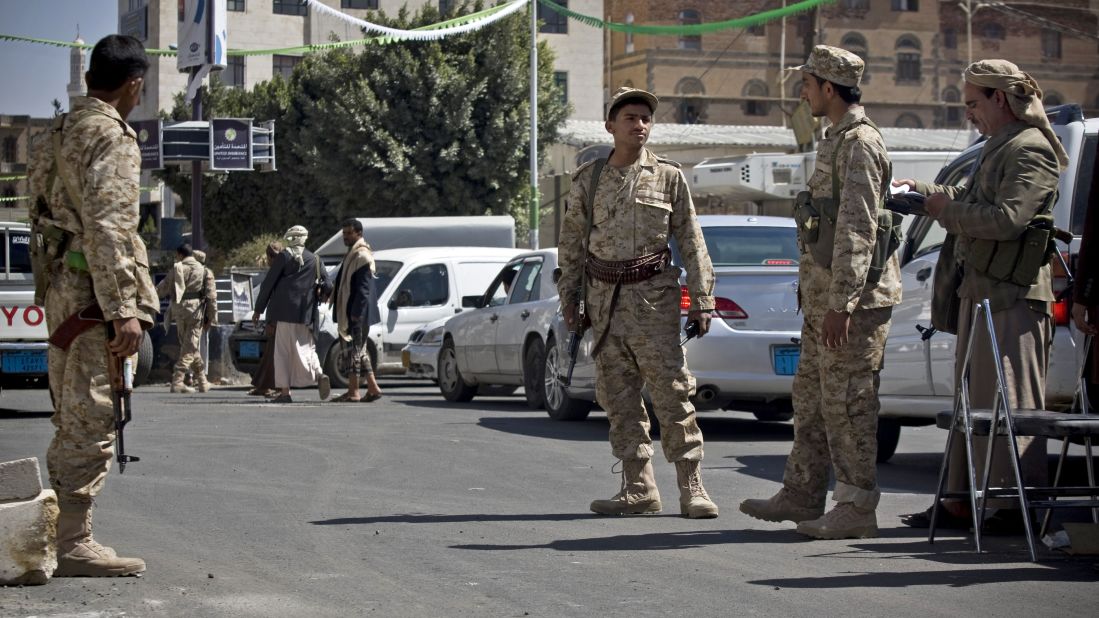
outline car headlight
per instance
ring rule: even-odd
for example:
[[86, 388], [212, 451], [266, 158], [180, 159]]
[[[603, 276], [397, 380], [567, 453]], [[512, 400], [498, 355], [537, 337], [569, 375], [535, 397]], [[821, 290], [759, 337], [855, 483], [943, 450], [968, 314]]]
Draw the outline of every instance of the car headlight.
[[445, 331], [444, 327], [440, 326], [426, 332], [420, 340], [420, 344], [437, 344], [441, 343]]

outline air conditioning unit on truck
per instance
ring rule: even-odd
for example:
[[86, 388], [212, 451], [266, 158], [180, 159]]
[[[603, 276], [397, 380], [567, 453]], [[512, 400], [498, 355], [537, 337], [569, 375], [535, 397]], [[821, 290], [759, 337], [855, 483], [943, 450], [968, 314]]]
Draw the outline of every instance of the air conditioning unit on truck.
[[[30, 229], [28, 223], [0, 222], [0, 387], [19, 382], [27, 383], [41, 380], [44, 386], [48, 372], [48, 331], [44, 308], [34, 304], [34, 285], [29, 256]], [[146, 334], [140, 350], [135, 373], [135, 384], [145, 383], [152, 365], [153, 355], [151, 340]]]
[[[754, 202], [762, 208], [758, 214], [791, 216], [796, 193], [807, 189], [807, 183], [815, 170], [816, 152], [788, 154], [776, 153], [762, 153], [705, 159], [693, 167], [690, 176], [692, 194], [698, 199], [714, 196], [728, 203]], [[893, 178], [933, 179], [941, 169], [958, 155], [957, 151], [898, 151], [888, 153], [893, 165]]]

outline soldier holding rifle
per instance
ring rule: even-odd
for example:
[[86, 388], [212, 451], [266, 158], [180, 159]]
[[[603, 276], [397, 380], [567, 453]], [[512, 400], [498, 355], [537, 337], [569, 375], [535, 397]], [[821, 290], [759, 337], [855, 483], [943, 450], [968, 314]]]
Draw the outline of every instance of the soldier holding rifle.
[[659, 100], [647, 91], [621, 87], [612, 98], [605, 127], [614, 136], [614, 149], [609, 158], [588, 163], [575, 173], [559, 244], [561, 276], [557, 284], [567, 325], [574, 332], [589, 318], [594, 330], [598, 401], [610, 420], [610, 440], [614, 456], [622, 461], [622, 490], [609, 499], [592, 501], [591, 511], [604, 515], [657, 513], [662, 507], [650, 460], [654, 453], [641, 389], [647, 384], [661, 432], [665, 457], [676, 465], [682, 515], [692, 518], [715, 518], [719, 512], [701, 483], [700, 465], [703, 455], [703, 440], [689, 396], [696, 384], [686, 365], [679, 337], [680, 297], [679, 269], [670, 264], [669, 240], [674, 236], [683, 259], [691, 302], [688, 321], [697, 323], [700, 337], [708, 331], [713, 303], [714, 274], [686, 181], [677, 163], [658, 157], [645, 147]]
[[160, 304], [150, 277], [145, 247], [138, 233], [140, 156], [135, 133], [124, 120], [139, 102], [143, 79], [149, 64], [142, 43], [131, 36], [110, 35], [95, 44], [86, 76], [89, 96], [72, 98], [71, 111], [57, 120], [35, 151], [30, 168], [31, 191], [32, 251], [36, 277], [36, 297], [43, 297], [50, 336], [48, 367], [50, 388], [55, 407], [52, 421], [56, 430], [47, 455], [50, 484], [57, 494], [60, 510], [57, 527], [58, 566], [53, 576], [114, 576], [140, 573], [146, 568], [143, 559], [122, 557], [92, 538], [92, 502], [102, 489], [110, 467], [116, 435], [108, 364], [136, 354], [143, 337], [142, 329], [151, 326]]

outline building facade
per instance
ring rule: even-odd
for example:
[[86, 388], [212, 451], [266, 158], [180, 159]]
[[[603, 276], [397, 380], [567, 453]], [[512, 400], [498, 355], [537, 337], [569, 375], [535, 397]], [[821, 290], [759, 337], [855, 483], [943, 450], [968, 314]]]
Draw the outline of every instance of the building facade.
[[[1037, 79], [1045, 91], [1047, 104], [1075, 102], [1094, 114], [1099, 108], [1099, 53], [1097, 21], [1098, 2], [1091, 0], [1036, 1], [992, 5], [974, 2], [971, 20], [961, 6], [968, 0], [840, 0], [820, 8], [752, 28], [721, 31], [700, 36], [653, 36], [613, 32], [609, 38], [606, 82], [609, 90], [625, 85], [649, 89], [664, 101], [657, 121], [691, 124], [782, 125], [800, 97], [799, 74], [781, 69], [799, 65], [815, 43], [844, 47], [860, 55], [867, 63], [862, 99], [871, 117], [882, 126], [917, 128], [963, 128], [964, 112], [961, 101], [962, 75], [972, 48], [972, 60], [993, 57], [1010, 59]], [[710, 23], [743, 17], [780, 4], [755, 0], [607, 0], [605, 19], [616, 22], [654, 24]]]
[[[298, 0], [227, 0], [229, 48], [249, 50], [288, 48], [331, 41], [334, 36], [342, 41], [367, 38], [357, 27], [336, 18], [313, 11]], [[555, 13], [539, 10], [540, 15], [546, 23], [541, 27], [542, 36], [556, 53], [555, 78], [563, 85], [573, 109], [570, 118], [597, 119], [601, 118], [604, 93], [602, 65], [591, 58], [604, 58], [602, 31], [573, 21], [559, 24]], [[167, 48], [177, 40], [178, 0], [118, 0], [120, 32], [137, 36], [150, 48]], [[187, 75], [177, 71], [175, 57], [153, 58], [153, 65], [146, 77], [142, 103], [130, 116], [135, 120], [155, 118], [159, 111], [172, 109], [174, 95], [186, 89]], [[278, 74], [289, 76], [301, 55], [229, 56], [229, 67], [214, 75], [225, 84], [249, 88]], [[414, 11], [427, 4], [435, 4], [446, 16], [460, 3], [455, 0], [323, 0], [324, 4], [366, 21], [375, 10], [394, 16], [405, 6]], [[596, 15], [602, 15], [604, 0], [571, 0], [571, 7], [578, 11]]]
[[36, 118], [26, 115], [0, 115], [0, 221], [25, 220], [27, 216], [27, 203], [25, 199], [16, 199], [29, 194], [29, 186], [26, 176], [32, 147], [37, 141], [40, 135], [47, 133], [53, 120], [46, 118]]

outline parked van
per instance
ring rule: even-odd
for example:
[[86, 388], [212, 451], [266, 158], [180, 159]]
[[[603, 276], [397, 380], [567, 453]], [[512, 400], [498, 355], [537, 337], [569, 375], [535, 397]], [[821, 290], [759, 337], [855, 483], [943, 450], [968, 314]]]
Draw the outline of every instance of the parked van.
[[[480, 297], [505, 263], [524, 250], [511, 248], [471, 247], [417, 247], [374, 251], [378, 281], [376, 286], [381, 322], [370, 327], [368, 344], [373, 366], [378, 373], [399, 374], [405, 372], [400, 354], [413, 331], [422, 324], [460, 313], [465, 309], [463, 297]], [[230, 348], [236, 369], [250, 373], [256, 370], [265, 340], [261, 329], [254, 329], [249, 322], [241, 322], [230, 339]], [[346, 386], [346, 377], [340, 372], [338, 360], [337, 329], [328, 306], [324, 305], [320, 313], [320, 335], [317, 342], [317, 352], [326, 373], [337, 387]], [[330, 276], [335, 278], [339, 264], [329, 267]]]

